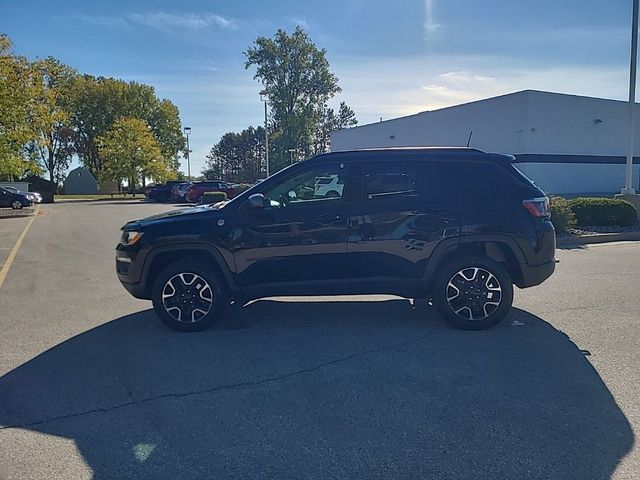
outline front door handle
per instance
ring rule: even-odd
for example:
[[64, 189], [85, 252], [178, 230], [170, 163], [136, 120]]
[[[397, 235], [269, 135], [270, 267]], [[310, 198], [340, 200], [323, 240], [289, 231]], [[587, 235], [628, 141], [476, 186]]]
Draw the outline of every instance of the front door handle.
[[443, 206], [433, 205], [429, 205], [417, 210], [416, 210], [411, 213], [418, 214], [434, 214], [443, 213], [449, 210]]

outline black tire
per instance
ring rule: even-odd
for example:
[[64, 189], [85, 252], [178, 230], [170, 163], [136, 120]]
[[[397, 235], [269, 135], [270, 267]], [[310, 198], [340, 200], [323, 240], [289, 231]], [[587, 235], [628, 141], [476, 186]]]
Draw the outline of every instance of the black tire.
[[339, 198], [340, 196], [340, 195], [337, 191], [333, 191], [334, 190], [327, 192], [328, 193], [324, 196], [327, 198]]
[[494, 326], [502, 320], [510, 310], [513, 302], [513, 283], [509, 274], [502, 264], [485, 257], [467, 256], [448, 262], [438, 269], [434, 283], [433, 294], [433, 300], [439, 312], [449, 323], [458, 328], [469, 330], [483, 330]]
[[24, 206], [22, 202], [18, 200], [16, 200], [12, 202], [12, 209], [17, 210], [22, 209]]
[[[175, 330], [185, 332], [201, 331], [213, 325], [219, 318], [228, 301], [228, 297], [223, 283], [218, 276], [211, 269], [193, 262], [185, 261], [172, 263], [158, 274], [152, 288], [152, 300], [155, 312], [166, 325]], [[191, 318], [187, 320], [187, 316], [190, 312]]]

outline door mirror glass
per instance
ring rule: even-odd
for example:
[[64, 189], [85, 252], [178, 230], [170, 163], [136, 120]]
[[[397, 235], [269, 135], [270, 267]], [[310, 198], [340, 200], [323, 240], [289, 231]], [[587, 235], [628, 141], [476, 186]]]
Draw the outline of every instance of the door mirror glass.
[[265, 200], [265, 198], [263, 194], [259, 193], [255, 193], [255, 194], [250, 195], [248, 199], [248, 203], [249, 207], [253, 209], [264, 208]]

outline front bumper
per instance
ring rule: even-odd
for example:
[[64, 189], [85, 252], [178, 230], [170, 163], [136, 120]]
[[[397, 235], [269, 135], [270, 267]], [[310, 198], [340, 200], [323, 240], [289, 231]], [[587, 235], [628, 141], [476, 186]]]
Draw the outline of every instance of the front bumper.
[[144, 256], [140, 251], [133, 251], [124, 249], [119, 245], [116, 250], [116, 271], [118, 279], [126, 290], [132, 295], [137, 298], [146, 299], [150, 298], [147, 286], [141, 280], [141, 272]]

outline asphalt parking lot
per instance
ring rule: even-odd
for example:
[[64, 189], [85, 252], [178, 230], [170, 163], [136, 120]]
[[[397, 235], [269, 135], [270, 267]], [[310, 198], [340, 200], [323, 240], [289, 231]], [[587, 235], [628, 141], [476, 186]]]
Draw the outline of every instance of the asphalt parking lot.
[[[640, 316], [640, 243], [610, 244], [559, 251], [560, 264], [556, 274], [542, 286], [516, 293], [515, 309], [500, 326], [485, 332], [462, 332], [447, 327], [429, 307], [413, 310], [406, 300], [389, 297], [353, 297], [264, 300], [230, 310], [215, 328], [198, 334], [177, 334], [156, 321], [148, 303], [130, 298], [115, 278], [113, 252], [122, 223], [173, 207], [134, 201], [65, 203], [41, 206], [0, 289], [0, 479], [273, 478], [620, 479], [640, 479], [640, 452], [634, 440], [640, 428], [640, 363], [638, 323]], [[1, 219], [0, 224], [0, 265], [5, 261], [28, 219]]]

